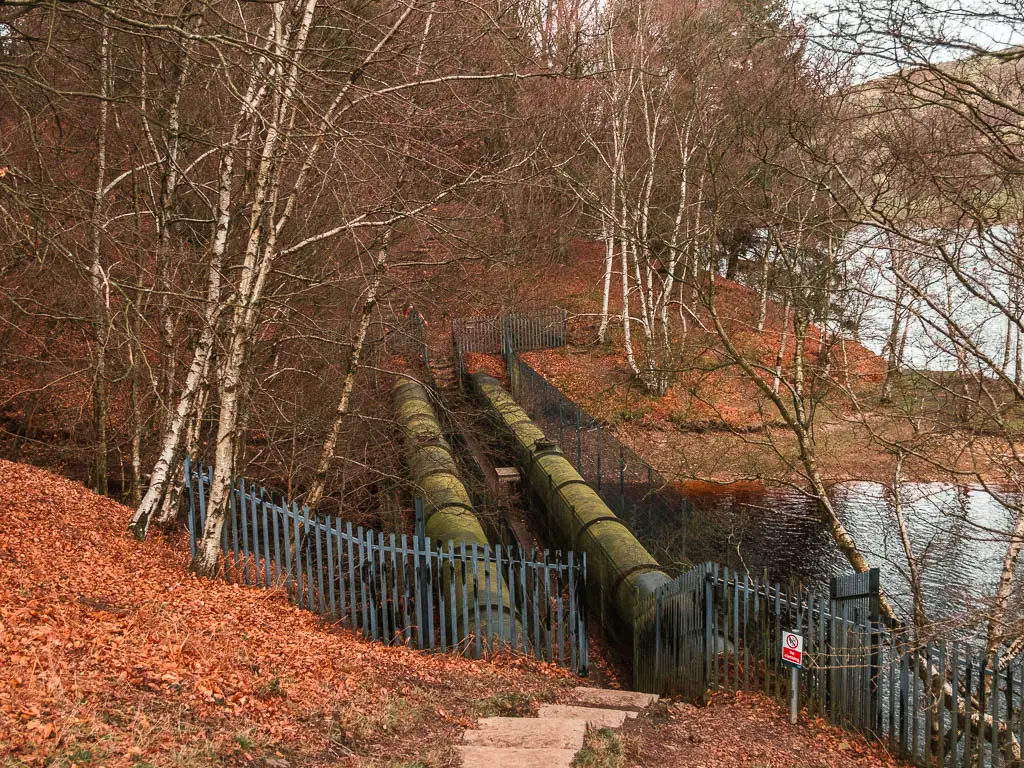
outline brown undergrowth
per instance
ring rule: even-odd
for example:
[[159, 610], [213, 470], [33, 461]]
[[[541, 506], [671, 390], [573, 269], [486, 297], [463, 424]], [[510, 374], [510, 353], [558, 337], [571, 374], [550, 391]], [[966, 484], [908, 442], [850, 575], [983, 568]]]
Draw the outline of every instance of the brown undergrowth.
[[878, 744], [869, 742], [861, 736], [838, 729], [821, 720], [804, 718], [796, 725], [790, 725], [785, 709], [761, 694], [715, 694], [707, 707], [699, 708], [679, 703], [662, 703], [646, 717], [627, 723], [619, 737], [621, 741], [621, 756], [617, 762], [597, 763], [604, 768], [622, 768], [637, 766], [720, 768], [887, 768], [903, 765]]

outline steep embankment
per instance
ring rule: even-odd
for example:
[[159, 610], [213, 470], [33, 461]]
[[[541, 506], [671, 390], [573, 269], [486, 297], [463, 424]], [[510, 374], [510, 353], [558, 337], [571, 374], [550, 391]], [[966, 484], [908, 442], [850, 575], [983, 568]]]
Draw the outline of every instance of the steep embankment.
[[[569, 347], [524, 354], [525, 360], [614, 431], [625, 442], [668, 477], [682, 481], [798, 480], [802, 472], [796, 440], [768, 396], [730, 360], [702, 305], [690, 298], [685, 335], [680, 322], [674, 323], [673, 383], [662, 397], [648, 394], [627, 365], [619, 319], [621, 302], [615, 274], [610, 306], [612, 317], [606, 344], [596, 343], [601, 309], [604, 255], [600, 242], [575, 240], [563, 264], [553, 259], [506, 264], [451, 265], [431, 276], [433, 292], [422, 310], [431, 318], [516, 311], [559, 304], [570, 311]], [[891, 482], [895, 458], [888, 446], [899, 440], [915, 448], [902, 466], [903, 479], [926, 481], [955, 479], [957, 473], [980, 471], [998, 481], [999, 472], [989, 472], [990, 454], [1005, 451], [1005, 447], [965, 435], [943, 411], [942, 393], [911, 379], [899, 384], [892, 404], [880, 398], [887, 362], [860, 343], [848, 338], [832, 338], [823, 347], [818, 330], [812, 327], [807, 336], [806, 359], [812, 363], [816, 398], [814, 437], [817, 465], [827, 481], [868, 480]], [[770, 383], [781, 349], [785, 377], [793, 381], [792, 313], [769, 299], [763, 328], [758, 328], [760, 301], [756, 290], [720, 277], [716, 283], [716, 308], [737, 349], [761, 365], [765, 381]], [[499, 375], [500, 361], [476, 356], [468, 367]], [[922, 438], [911, 418], [926, 405], [930, 410], [928, 434]], [[446, 322], [438, 322], [432, 331], [437, 349], [450, 343]], [[642, 327], [633, 324], [634, 352], [642, 358]], [[977, 450], [965, 453], [964, 446], [970, 439]]]
[[[685, 335], [676, 321], [674, 381], [664, 396], [650, 396], [631, 373], [625, 356], [620, 321], [621, 299], [615, 274], [610, 304], [611, 320], [607, 344], [596, 344], [602, 298], [604, 255], [601, 243], [576, 239], [565, 263], [533, 261], [515, 265], [486, 264], [454, 265], [434, 275], [433, 303], [423, 309], [431, 317], [525, 309], [560, 304], [571, 312], [569, 347], [525, 354], [523, 358], [670, 478], [723, 481], [793, 476], [797, 445], [771, 402], [736, 366], [731, 365], [699, 301], [691, 307]], [[891, 429], [894, 422], [875, 412], [878, 390], [886, 370], [885, 361], [860, 344], [847, 339], [831, 345], [829, 376], [835, 385], [818, 410], [817, 446], [821, 465], [829, 479], [885, 478], [891, 459], [884, 450], [871, 446], [870, 431]], [[769, 300], [763, 329], [758, 330], [759, 298], [755, 291], [734, 281], [718, 279], [716, 299], [720, 315], [736, 346], [771, 371], [782, 346], [785, 364], [791, 362], [794, 347], [791, 328], [782, 339], [787, 317], [782, 306]], [[475, 356], [468, 365], [497, 375], [500, 362]], [[446, 323], [439, 322], [434, 330], [438, 349], [449, 343]], [[810, 330], [808, 357], [816, 358], [821, 346], [815, 329]], [[642, 356], [641, 328], [633, 327], [635, 353]]]
[[186, 542], [178, 537], [137, 543], [125, 533], [130, 510], [75, 483], [35, 468], [0, 460], [0, 764], [70, 766], [245, 765], [278, 766], [448, 764], [457, 735], [478, 713], [496, 714], [511, 704], [551, 699], [564, 683], [563, 671], [512, 658], [486, 663], [363, 642], [351, 633], [322, 625], [317, 618], [288, 604], [283, 593], [244, 588], [186, 575]]

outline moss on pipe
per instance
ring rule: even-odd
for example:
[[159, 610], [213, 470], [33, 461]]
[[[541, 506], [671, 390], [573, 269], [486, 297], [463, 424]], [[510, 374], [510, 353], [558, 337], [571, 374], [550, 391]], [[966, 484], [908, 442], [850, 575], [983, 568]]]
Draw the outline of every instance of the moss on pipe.
[[636, 597], [648, 595], [671, 580], [658, 563], [580, 475], [558, 448], [551, 445], [540, 430], [497, 380], [485, 374], [476, 374], [473, 378], [475, 388], [513, 438], [514, 453], [529, 486], [544, 508], [549, 526], [564, 546], [586, 553], [588, 566], [588, 595], [591, 607], [601, 618], [604, 625], [625, 645], [631, 646]]
[[[398, 423], [402, 431], [408, 470], [424, 501], [427, 535], [437, 544], [454, 543], [457, 549], [462, 543], [487, 548], [489, 543], [481, 525], [473, 511], [470, 497], [458, 474], [458, 469], [449, 444], [445, 439], [426, 389], [416, 381], [402, 380], [393, 387], [393, 400]], [[500, 610], [505, 616], [501, 623], [500, 640], [516, 647], [523, 641], [521, 627], [512, 614], [507, 587], [496, 565], [480, 564], [475, 571], [455, 562], [453, 572], [442, 572], [442, 588], [448, 593], [453, 578], [456, 583], [456, 607], [462, 637], [479, 632], [484, 637], [500, 635], [497, 626], [488, 627], [486, 613]], [[462, 583], [465, 578], [468, 596], [473, 593], [474, 575], [477, 582], [477, 592], [481, 605], [480, 626], [476, 625], [473, 609], [468, 610], [468, 625], [461, 626], [463, 612]]]

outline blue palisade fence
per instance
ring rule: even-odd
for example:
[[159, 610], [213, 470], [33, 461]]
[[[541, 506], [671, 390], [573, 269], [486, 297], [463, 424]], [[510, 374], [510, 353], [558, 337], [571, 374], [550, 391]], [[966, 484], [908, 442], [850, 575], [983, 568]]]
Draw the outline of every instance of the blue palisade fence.
[[[477, 659], [499, 650], [521, 653], [566, 667], [585, 676], [589, 663], [585, 613], [585, 556], [558, 552], [524, 553], [511, 548], [470, 546], [457, 542], [432, 542], [430, 537], [389, 534], [357, 526], [333, 516], [312, 514], [307, 507], [278, 499], [262, 487], [240, 478], [233, 486], [228, 517], [223, 528], [218, 574], [227, 581], [255, 587], [283, 588], [297, 605], [351, 628], [374, 640], [432, 650], [459, 652]], [[194, 555], [204, 526], [212, 468], [185, 461], [185, 483], [190, 549]], [[508, 643], [500, 641], [505, 610], [487, 599], [491, 585], [478, 582], [477, 574], [490, 574], [492, 564], [509, 586], [508, 602], [520, 621]]]

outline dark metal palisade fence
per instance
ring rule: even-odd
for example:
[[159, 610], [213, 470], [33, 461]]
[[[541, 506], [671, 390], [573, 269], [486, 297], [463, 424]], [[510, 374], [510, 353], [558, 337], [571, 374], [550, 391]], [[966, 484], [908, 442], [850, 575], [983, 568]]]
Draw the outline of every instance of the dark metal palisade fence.
[[565, 309], [555, 307], [546, 309], [482, 317], [456, 319], [452, 321], [452, 340], [460, 382], [464, 375], [463, 356], [468, 353], [504, 354], [508, 349], [523, 351], [558, 348], [567, 344], [568, 315]]
[[710, 564], [693, 569], [639, 603], [635, 621], [634, 683], [638, 690], [681, 695], [700, 705], [715, 690], [758, 690], [788, 702], [791, 681], [780, 660], [782, 632], [796, 631], [804, 636], [805, 663], [799, 679], [801, 705], [811, 714], [886, 742], [894, 753], [925, 766], [1022, 766], [1020, 746], [1024, 737], [1024, 663], [986, 665], [983, 652], [962, 643], [941, 640], [915, 644], [901, 633], [886, 631], [878, 621], [878, 571], [833, 579], [828, 596], [768, 583]]
[[430, 351], [426, 333], [427, 321], [418, 309], [410, 308], [406, 315], [406, 331], [410, 348], [416, 353], [420, 354], [426, 367], [430, 369]]
[[[223, 529], [218, 574], [228, 581], [251, 586], [284, 588], [295, 604], [356, 630], [375, 640], [433, 650], [456, 651], [478, 659], [500, 648], [499, 638], [509, 635], [504, 623], [514, 616], [512, 642], [499, 650], [524, 653], [585, 675], [589, 663], [585, 617], [585, 556], [546, 552], [529, 556], [508, 548], [432, 542], [429, 537], [388, 534], [356, 526], [332, 516], [310, 514], [309, 508], [277, 500], [265, 489], [241, 479], [232, 488], [230, 512]], [[186, 461], [187, 521], [193, 555], [204, 525], [212, 468]], [[491, 572], [503, 575], [496, 585], [497, 605], [486, 597], [493, 592], [489, 581]], [[466, 629], [483, 626], [485, 637]]]
[[671, 568], [673, 560], [682, 555], [678, 543], [674, 543], [671, 552], [665, 547], [664, 531], [674, 531], [673, 542], [685, 542], [683, 534], [691, 508], [685, 496], [598, 421], [570, 399], [521, 358], [514, 350], [506, 356], [512, 395], [550, 439], [557, 440], [558, 445], [580, 474], [664, 567]]

